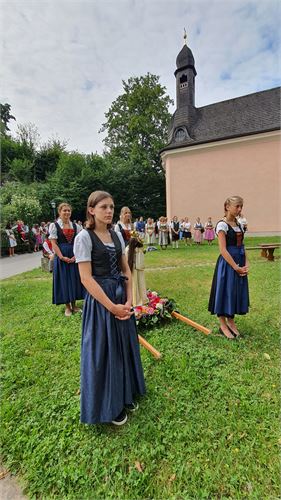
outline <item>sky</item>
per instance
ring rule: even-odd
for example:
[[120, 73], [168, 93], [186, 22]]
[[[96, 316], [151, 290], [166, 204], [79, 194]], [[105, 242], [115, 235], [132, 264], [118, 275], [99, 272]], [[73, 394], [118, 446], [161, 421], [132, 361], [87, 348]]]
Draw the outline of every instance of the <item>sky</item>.
[[[77, 150], [82, 153], [102, 153], [104, 148], [102, 141], [105, 135], [98, 132], [105, 120], [105, 115], [112, 103], [122, 92], [122, 80], [151, 73], [158, 75], [169, 96], [175, 101], [176, 93], [174, 72], [176, 58], [184, 43], [183, 30], [187, 30], [187, 43], [193, 52], [197, 74], [195, 82], [195, 106], [199, 107], [281, 85], [280, 68], [280, 42], [281, 2], [275, 0], [109, 0], [0, 0], [1, 41], [0, 58], [1, 67], [0, 102], [11, 104], [11, 112], [16, 118], [16, 122], [10, 121], [11, 133], [15, 135], [18, 124], [34, 123], [38, 129], [42, 144], [53, 138], [68, 141], [68, 151]], [[170, 107], [171, 114], [175, 111], [175, 106]]]

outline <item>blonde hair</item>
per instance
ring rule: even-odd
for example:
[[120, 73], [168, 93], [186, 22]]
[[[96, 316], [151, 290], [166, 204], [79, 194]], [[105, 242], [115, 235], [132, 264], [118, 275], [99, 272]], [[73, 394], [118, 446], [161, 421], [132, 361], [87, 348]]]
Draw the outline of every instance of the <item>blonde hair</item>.
[[122, 219], [125, 213], [126, 212], [130, 212], [131, 216], [132, 214], [130, 208], [126, 206], [125, 206], [121, 208], [120, 214], [119, 216], [122, 223]]
[[[86, 224], [86, 228], [91, 229], [95, 229], [95, 220], [94, 215], [93, 215], [89, 213], [89, 209], [90, 207], [94, 208], [99, 202], [106, 198], [111, 198], [113, 201], [113, 199], [112, 195], [107, 192], [103, 191], [94, 191], [89, 195], [87, 203], [86, 216], [87, 217]], [[112, 224], [107, 225], [110, 227], [111, 225]]]
[[64, 207], [69, 207], [72, 213], [72, 208], [70, 204], [66, 202], [61, 202], [63, 203], [60, 203], [57, 209], [59, 215], [61, 211]]
[[224, 203], [224, 207], [225, 217], [227, 214], [227, 205], [234, 205], [234, 204], [243, 206], [243, 204], [244, 202], [242, 197], [237, 195], [233, 195], [235, 196], [228, 197], [225, 201]]

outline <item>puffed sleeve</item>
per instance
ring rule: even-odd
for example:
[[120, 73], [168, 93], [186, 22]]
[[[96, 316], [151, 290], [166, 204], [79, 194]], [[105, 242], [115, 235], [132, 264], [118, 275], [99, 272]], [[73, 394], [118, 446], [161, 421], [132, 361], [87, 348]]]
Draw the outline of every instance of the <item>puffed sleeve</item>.
[[121, 231], [119, 224], [118, 222], [114, 227], [114, 230], [117, 234], [122, 232]]
[[117, 234], [119, 238], [121, 244], [122, 250], [122, 254], [125, 255], [125, 244], [123, 238], [121, 234], [121, 232], [117, 232]]
[[227, 223], [223, 222], [225, 221], [222, 221], [218, 222], [218, 223], [216, 227], [216, 234], [220, 233], [218, 232], [220, 231], [224, 231], [222, 232], [227, 233], [228, 231], [228, 227]]
[[74, 241], [74, 247], [73, 249], [76, 260], [77, 263], [82, 262], [88, 262], [92, 260], [91, 256], [92, 248], [92, 243], [91, 238], [87, 231], [83, 228], [76, 237]]
[[58, 238], [57, 233], [57, 229], [55, 223], [51, 223], [49, 227], [49, 239], [56, 239]]

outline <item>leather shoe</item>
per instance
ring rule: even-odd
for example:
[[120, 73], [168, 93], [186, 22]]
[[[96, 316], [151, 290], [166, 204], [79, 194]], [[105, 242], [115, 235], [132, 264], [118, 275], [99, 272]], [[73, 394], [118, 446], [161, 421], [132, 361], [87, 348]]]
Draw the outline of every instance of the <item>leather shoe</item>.
[[233, 341], [231, 340], [235, 340], [236, 337], [233, 338], [227, 337], [221, 328], [219, 328], [219, 331], [224, 337], [225, 338], [228, 340]]
[[240, 332], [239, 334], [238, 334], [233, 331], [229, 325], [227, 325], [228, 328], [232, 334], [233, 336], [234, 334], [235, 338], [237, 338], [241, 336]]

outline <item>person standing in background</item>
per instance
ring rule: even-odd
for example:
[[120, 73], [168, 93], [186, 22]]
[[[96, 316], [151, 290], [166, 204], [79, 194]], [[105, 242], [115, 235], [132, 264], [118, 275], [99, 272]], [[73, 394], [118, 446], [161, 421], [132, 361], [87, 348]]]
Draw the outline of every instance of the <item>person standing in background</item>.
[[204, 239], [207, 240], [209, 245], [211, 245], [213, 240], [215, 239], [215, 233], [211, 217], [208, 217], [208, 219], [206, 223], [205, 224], [205, 228]]
[[159, 239], [158, 244], [160, 245], [161, 249], [167, 249], [169, 232], [169, 226], [167, 220], [167, 218], [163, 216], [162, 215], [159, 219], [158, 232], [159, 230]]
[[189, 241], [189, 245], [192, 245], [191, 237], [192, 239], [191, 230], [191, 224], [188, 217], [185, 217], [182, 224], [183, 232], [183, 239], [185, 243], [185, 246], [187, 246], [187, 240]]
[[82, 312], [80, 308], [76, 306], [76, 300], [80, 300], [84, 298], [84, 290], [80, 278], [78, 268], [73, 251], [74, 242], [78, 229], [75, 223], [70, 220], [72, 211], [71, 206], [67, 203], [61, 203], [58, 208], [59, 217], [56, 222], [50, 224], [49, 230], [52, 247], [55, 253], [53, 276], [53, 305], [65, 304], [65, 316], [69, 317], [73, 313]]
[[200, 220], [200, 216], [196, 218], [196, 222], [194, 225], [194, 242], [198, 245], [200, 245], [202, 242], [203, 238], [204, 228]]
[[180, 225], [177, 216], [174, 216], [173, 219], [170, 224], [171, 236], [172, 244], [172, 248], [179, 248], [179, 233]]
[[242, 226], [244, 233], [248, 230], [248, 225], [246, 217], [241, 213], [238, 219], [239, 224]]
[[127, 207], [126, 206], [121, 208], [120, 214], [120, 218], [114, 228], [115, 231], [121, 233], [122, 236], [125, 244], [126, 247], [129, 243], [131, 232], [133, 229], [133, 225], [131, 221], [132, 219], [132, 215], [131, 210]]
[[8, 237], [9, 249], [9, 257], [11, 257], [15, 255], [14, 250], [15, 252], [15, 248], [17, 245], [16, 238], [13, 231], [12, 226], [9, 222], [6, 226], [6, 227], [5, 231]]

